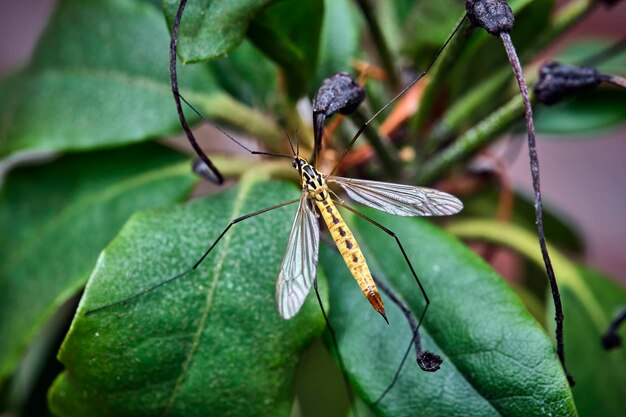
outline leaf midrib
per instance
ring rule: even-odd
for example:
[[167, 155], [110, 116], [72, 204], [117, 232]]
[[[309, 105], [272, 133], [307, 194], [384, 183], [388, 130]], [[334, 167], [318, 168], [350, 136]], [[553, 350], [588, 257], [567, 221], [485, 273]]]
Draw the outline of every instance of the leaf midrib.
[[[233, 233], [227, 233], [224, 239], [221, 243], [217, 260], [213, 275], [213, 279], [208, 289], [204, 307], [185, 360], [182, 365], [180, 374], [164, 407], [163, 417], [165, 417], [169, 415], [178, 394], [184, 382], [195, 353], [199, 345], [205, 327], [206, 321], [213, 306], [213, 298], [219, 281], [221, 277], [221, 272], [228, 253], [229, 245], [232, 239]], [[240, 188], [234, 202], [231, 214], [231, 221], [241, 215], [241, 209], [246, 198], [254, 182], [252, 181], [241, 181]]]

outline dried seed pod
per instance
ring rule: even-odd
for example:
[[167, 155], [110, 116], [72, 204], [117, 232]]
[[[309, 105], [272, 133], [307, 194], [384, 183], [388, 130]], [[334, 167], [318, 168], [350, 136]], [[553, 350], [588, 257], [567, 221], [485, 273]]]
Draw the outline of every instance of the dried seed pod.
[[365, 98], [365, 92], [362, 86], [357, 83], [347, 72], [339, 72], [324, 80], [314, 99], [313, 110], [313, 114], [323, 114], [327, 119], [338, 112], [342, 114], [349, 114], [353, 112]]
[[506, 0], [466, 0], [466, 9], [469, 19], [475, 26], [483, 28], [489, 33], [493, 35], [498, 35], [504, 32], [510, 32], [514, 25], [515, 21], [513, 13]]
[[339, 72], [324, 80], [315, 97], [313, 105], [313, 120], [315, 143], [315, 150], [312, 159], [312, 163], [315, 163], [318, 154], [321, 149], [321, 144], [322, 136], [325, 120], [336, 113], [347, 114], [353, 113], [365, 98], [365, 89], [360, 85], [346, 72]]
[[534, 92], [537, 100], [542, 103], [549, 105], [557, 103], [566, 97], [572, 94], [590, 89], [600, 84], [603, 80], [603, 76], [599, 72], [592, 68], [586, 67], [578, 67], [560, 63], [555, 61], [551, 61], [544, 64], [539, 71], [539, 79], [534, 88]]

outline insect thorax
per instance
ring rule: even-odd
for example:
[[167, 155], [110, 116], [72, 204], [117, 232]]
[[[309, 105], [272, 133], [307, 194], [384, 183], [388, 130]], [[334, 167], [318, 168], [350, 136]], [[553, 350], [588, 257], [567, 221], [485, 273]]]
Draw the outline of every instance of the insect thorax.
[[320, 201], [322, 201], [329, 197], [327, 186], [324, 178], [322, 174], [305, 160], [302, 158], [297, 158], [294, 162], [294, 167], [300, 166], [299, 172], [301, 177], [303, 188], [305, 186], [310, 198]]

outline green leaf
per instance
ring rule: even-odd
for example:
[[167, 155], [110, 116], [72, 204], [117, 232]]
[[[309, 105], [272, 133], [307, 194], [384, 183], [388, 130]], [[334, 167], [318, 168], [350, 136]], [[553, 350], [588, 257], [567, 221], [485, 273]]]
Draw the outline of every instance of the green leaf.
[[200, 416], [288, 416], [291, 406], [290, 393], [299, 352], [323, 329], [323, 322], [313, 295], [294, 319], [287, 321], [278, 316], [274, 301], [275, 283], [296, 207], [292, 205], [247, 220], [234, 226], [195, 272], [126, 303], [86, 316], [84, 312], [128, 297], [189, 268], [234, 218], [299, 196], [296, 188], [288, 183], [260, 182], [249, 177], [236, 187], [210, 197], [165, 210], [143, 212], [134, 216], [101, 255], [59, 356], [66, 369], [49, 392], [51, 409], [59, 416], [135, 416], [139, 415]]
[[0, 379], [4, 379], [13, 372], [25, 348], [55, 311], [84, 285], [99, 253], [130, 215], [137, 210], [160, 206], [179, 200], [189, 192], [195, 180], [191, 173], [188, 159], [176, 152], [157, 145], [143, 145], [112, 151], [63, 157], [47, 165], [18, 169], [8, 175], [0, 195], [0, 228], [4, 231], [0, 236], [0, 316], [6, 318], [0, 321]]
[[250, 24], [247, 34], [250, 40], [262, 51], [282, 68], [287, 85], [288, 92], [293, 99], [298, 98], [306, 92], [308, 84], [312, 81], [315, 71], [317, 60], [324, 7], [324, 2], [317, 0], [277, 1], [257, 16]]
[[[601, 348], [601, 337], [608, 328], [610, 322], [619, 307], [626, 305], [626, 290], [594, 271], [576, 266], [553, 247], [548, 246], [552, 262], [559, 285], [564, 313], [564, 345], [567, 365], [577, 383], [572, 391], [581, 415], [619, 416], [623, 414], [623, 388], [626, 383], [626, 356], [624, 348], [606, 352]], [[473, 239], [481, 239], [508, 246], [522, 254], [535, 264], [543, 267], [543, 260], [534, 234], [509, 224], [477, 220], [457, 222], [448, 228], [458, 236]], [[554, 310], [550, 296], [546, 312], [546, 321], [550, 327], [554, 327]], [[626, 336], [626, 331], [622, 327], [621, 334]]]
[[318, 88], [324, 79], [337, 72], [351, 70], [354, 57], [358, 56], [361, 49], [361, 35], [363, 24], [353, 2], [349, 0], [324, 0], [324, 12], [320, 37], [319, 56], [316, 76], [313, 88]]
[[[168, 54], [169, 36], [162, 17], [154, 7], [142, 1], [132, 0], [104, 0], [89, 2], [74, 0], [62, 0], [58, 4], [48, 25], [38, 44], [31, 63], [25, 70], [0, 84], [0, 115], [3, 121], [0, 128], [0, 155], [26, 150], [66, 151], [126, 144], [173, 132], [179, 129], [178, 117], [174, 109], [168, 71]], [[180, 68], [181, 89], [192, 87], [203, 94], [205, 98], [215, 94], [216, 87], [205, 67]]]
[[[624, 387], [626, 387], [626, 348], [619, 348], [606, 352], [599, 341], [609, 327], [598, 327], [586, 302], [580, 298], [575, 290], [564, 284], [561, 291], [565, 320], [565, 352], [569, 367], [576, 380], [573, 392], [579, 412], [583, 416], [619, 417], [624, 413]], [[578, 271], [586, 287], [585, 291], [598, 301], [606, 318], [611, 320], [620, 309], [626, 307], [626, 291], [612, 280], [595, 271], [585, 268], [579, 268]], [[622, 338], [626, 338], [626, 328], [622, 326], [620, 333]], [[553, 317], [553, 309], [548, 309], [546, 316]]]
[[[415, 355], [411, 353], [396, 385], [375, 409], [379, 416], [411, 416], [421, 413], [436, 416], [470, 415], [545, 416], [547, 412], [554, 416], [570, 416], [576, 413], [570, 390], [550, 340], [504, 281], [482, 260], [459, 242], [428, 222], [418, 219], [385, 216], [370, 210], [362, 211], [398, 234], [429, 296], [431, 303], [420, 333], [424, 348], [441, 355], [444, 361], [440, 370], [434, 373], [425, 373], [415, 366]], [[411, 332], [399, 309], [387, 298], [383, 296], [391, 325], [386, 325], [363, 296], [338, 255], [327, 247], [321, 252], [321, 261], [325, 271], [333, 271], [333, 276], [329, 277], [331, 321], [338, 335], [341, 351], [349, 374], [359, 394], [368, 404], [372, 404], [389, 384], [411, 339]], [[353, 231], [362, 237], [359, 241], [374, 275], [385, 282], [409, 305], [414, 316], [418, 317], [425, 304], [394, 240], [364, 221], [350, 216], [355, 221]]]
[[403, 39], [403, 48], [415, 61], [423, 63], [432, 60], [433, 53], [437, 51], [450, 35], [450, 31], [454, 28], [459, 18], [465, 11], [462, 3], [455, 0], [441, 0], [437, 1], [419, 1], [411, 8], [404, 24]]
[[[576, 253], [584, 252], [584, 242], [580, 235], [580, 232], [573, 223], [566, 218], [563, 214], [544, 207], [544, 230], [547, 238], [554, 244], [560, 247]], [[464, 208], [459, 217], [468, 218], [495, 218], [498, 210], [499, 191], [490, 187], [463, 200]], [[532, 233], [536, 232], [534, 205], [531, 198], [515, 192], [513, 199], [513, 210], [511, 222], [524, 228]]]
[[[183, 63], [188, 63], [209, 60], [226, 55], [237, 47], [243, 40], [249, 24], [252, 18], [267, 6], [274, 0], [234, 0], [217, 2], [208, 0], [189, 0], [180, 23], [178, 53]], [[171, 28], [181, 0], [163, 0], [163, 7], [169, 29]]]
[[217, 59], [211, 62], [210, 66], [221, 86], [235, 98], [256, 109], [272, 109], [277, 101], [277, 66], [245, 39], [240, 46], [231, 53], [227, 59]]
[[544, 139], [592, 139], [596, 137], [590, 133], [614, 129], [626, 123], [626, 92], [622, 90], [604, 90], [601, 86], [600, 89], [594, 90], [579, 94], [573, 98], [552, 106], [539, 106], [535, 112], [535, 122], [538, 133], [553, 134], [555, 136], [543, 136]]

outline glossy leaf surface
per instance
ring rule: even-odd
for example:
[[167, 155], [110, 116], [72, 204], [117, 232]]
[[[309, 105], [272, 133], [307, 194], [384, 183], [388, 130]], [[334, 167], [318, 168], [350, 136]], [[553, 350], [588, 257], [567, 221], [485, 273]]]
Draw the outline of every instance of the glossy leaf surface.
[[[617, 349], [607, 352], [601, 347], [601, 338], [608, 328], [610, 320], [626, 305], [626, 290], [595, 271], [577, 266], [571, 262], [561, 253], [553, 247], [548, 247], [559, 285], [563, 305], [564, 321], [565, 354], [569, 369], [576, 381], [573, 393], [581, 415], [590, 415], [617, 416], [623, 414], [623, 387], [626, 382], [626, 357], [624, 349]], [[455, 234], [471, 239], [479, 239], [507, 246], [525, 256], [537, 266], [543, 267], [543, 260], [534, 234], [513, 225], [489, 221], [475, 220], [456, 222], [448, 228]], [[552, 299], [548, 297], [545, 322], [554, 327], [554, 309]], [[623, 327], [620, 332], [623, 338], [626, 332]]]
[[323, 321], [313, 294], [294, 320], [282, 320], [276, 310], [274, 299], [275, 283], [296, 207], [292, 205], [248, 219], [234, 226], [195, 272], [132, 300], [86, 316], [86, 311], [123, 299], [181, 272], [191, 266], [234, 218], [297, 197], [297, 189], [285, 183], [261, 182], [248, 178], [230, 190], [166, 210], [144, 212], [134, 216], [101, 255], [59, 357], [67, 369], [56, 381], [50, 393], [52, 411], [61, 416], [149, 416], [153, 415], [186, 416], [216, 415], [225, 416], [286, 416], [290, 412], [292, 383], [299, 352], [323, 329]]
[[17, 169], [9, 174], [0, 193], [0, 228], [4, 231], [0, 235], [0, 318], [0, 374], [3, 379], [13, 372], [26, 346], [56, 310], [61, 305], [84, 285], [100, 251], [114, 236], [130, 215], [138, 210], [166, 205], [182, 199], [191, 189], [195, 182], [188, 158], [178, 153], [158, 145], [142, 145], [113, 151], [67, 156], [45, 165]]
[[[385, 216], [370, 210], [361, 210], [398, 234], [432, 302], [421, 331], [424, 348], [441, 355], [444, 361], [440, 370], [434, 373], [424, 373], [415, 364], [415, 354], [411, 353], [396, 385], [376, 408], [377, 414], [383, 416], [411, 416], [420, 413], [445, 416], [488, 415], [526, 416], [535, 415], [571, 416], [576, 414], [572, 396], [550, 340], [505, 282], [484, 262], [459, 242], [428, 222], [418, 219]], [[383, 296], [391, 325], [387, 326], [367, 302], [345, 268], [341, 268], [342, 261], [332, 250], [325, 248], [321, 254], [321, 263], [329, 274], [331, 305], [331, 320], [340, 337], [340, 348], [349, 373], [360, 395], [371, 405], [390, 383], [411, 338], [411, 332], [403, 316], [390, 300]], [[416, 317], [421, 313], [424, 303], [416, 284], [392, 238], [359, 219], [352, 222], [373, 273], [385, 282], [407, 302]]]
[[[73, 0], [61, 0], [38, 44], [31, 63], [24, 70], [0, 83], [0, 115], [3, 121], [0, 128], [0, 155], [23, 151], [41, 150], [52, 151], [81, 150], [106, 147], [139, 141], [179, 130], [179, 120], [174, 108], [168, 72], [168, 55], [169, 35], [162, 16], [158, 10], [148, 3], [137, 0], [103, 0], [88, 2]], [[205, 98], [217, 92], [217, 87], [204, 67], [180, 68], [181, 90], [192, 87]]]
[[[178, 54], [184, 63], [203, 61], [226, 55], [238, 46], [244, 38], [249, 24], [252, 18], [270, 4], [273, 0], [235, 0], [218, 2], [207, 0], [189, 0], [187, 4], [180, 24]], [[163, 6], [169, 27], [171, 28], [180, 2], [179, 0], [163, 0]]]

